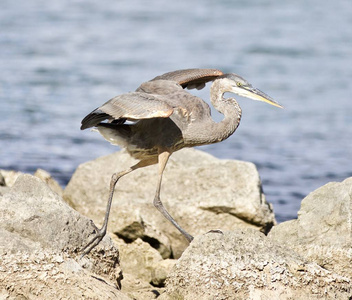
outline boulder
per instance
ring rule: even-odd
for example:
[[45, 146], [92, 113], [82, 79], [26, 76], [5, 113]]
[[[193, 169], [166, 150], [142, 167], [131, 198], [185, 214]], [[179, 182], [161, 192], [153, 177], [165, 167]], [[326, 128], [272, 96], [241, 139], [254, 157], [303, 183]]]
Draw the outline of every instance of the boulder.
[[[12, 187], [16, 181], [19, 176], [25, 174], [23, 173], [18, 171], [8, 170], [4, 170], [0, 169], [0, 191], [0, 195], [4, 194], [5, 192], [9, 190], [8, 188]], [[46, 171], [42, 169], [37, 169], [35, 173], [34, 174], [35, 177], [39, 178], [43, 181], [55, 192], [62, 197], [63, 193], [63, 189], [62, 188], [56, 180]], [[4, 188], [1, 187], [6, 187]]]
[[[254, 165], [246, 162], [217, 159], [210, 155], [196, 149], [184, 149], [172, 155], [164, 173], [161, 195], [161, 200], [170, 213], [186, 231], [193, 235], [197, 235], [215, 229], [229, 230], [241, 227], [250, 227], [267, 232], [275, 223], [274, 215], [270, 204], [266, 202], [261, 186], [259, 175]], [[172, 257], [178, 258], [189, 244], [186, 240], [154, 207], [152, 203], [154, 198], [157, 180], [157, 166], [150, 166], [131, 173], [120, 179], [116, 186], [109, 224], [109, 230], [129, 242], [139, 238], [149, 243], [159, 251], [163, 258]], [[102, 224], [106, 206], [110, 179], [113, 173], [127, 168], [137, 162], [126, 153], [122, 151], [80, 165], [74, 174], [64, 192], [64, 199], [80, 212], [92, 218], [94, 222]]]
[[236, 229], [231, 232], [217, 233], [213, 232], [198, 236], [194, 240], [182, 255], [169, 275], [166, 284], [166, 291], [158, 299], [162, 300], [171, 299], [286, 299], [347, 299], [351, 296], [352, 288], [352, 283], [350, 279], [322, 268], [314, 263], [308, 263], [298, 255], [289, 249], [284, 248], [270, 240], [263, 234], [250, 228]]
[[6, 170], [0, 169], [0, 185], [3, 186], [12, 187], [19, 176], [23, 174], [24, 173], [12, 170]]
[[136, 300], [147, 300], [156, 299], [163, 291], [163, 289], [154, 287], [147, 283], [137, 278], [132, 275], [127, 273], [128, 274], [124, 274], [124, 278], [122, 282], [122, 287], [121, 291], [131, 299]]
[[[131, 298], [121, 292], [110, 282], [105, 278], [82, 268], [81, 263], [66, 253], [55, 253], [51, 250], [44, 249], [33, 252], [1, 253], [0, 280], [0, 299], [46, 299], [50, 300], [59, 299], [113, 299], [130, 300]], [[100, 263], [98, 260], [93, 263]]]
[[121, 282], [122, 292], [134, 299], [142, 300], [143, 299], [153, 299], [157, 297], [162, 293], [166, 278], [176, 261], [172, 259], [163, 259], [158, 251], [145, 242], [138, 238], [131, 243], [127, 244], [122, 240], [115, 237], [113, 237], [114, 243], [115, 241], [120, 251], [121, 266], [123, 273], [123, 279]]
[[46, 171], [42, 169], [37, 169], [35, 173], [34, 172], [34, 176], [39, 178], [43, 181], [55, 192], [60, 196], [64, 195], [63, 194], [63, 189], [59, 184], [51, 175], [51, 174]]
[[172, 259], [166, 259], [159, 261], [156, 263], [154, 268], [152, 272], [152, 278], [151, 282], [153, 286], [157, 286], [164, 287], [166, 279], [171, 270], [174, 266], [176, 264], [176, 260]]
[[104, 238], [101, 244], [88, 255], [81, 259], [79, 251], [94, 234], [95, 228], [91, 221], [74, 210], [63, 201], [61, 197], [50, 189], [48, 185], [41, 180], [28, 174], [19, 176], [11, 189], [0, 198], [0, 252], [1, 256], [0, 279], [0, 290], [1, 296], [12, 298], [22, 297], [32, 299], [54, 299], [70, 297], [77, 299], [81, 298], [100, 299], [102, 294], [104, 299], [129, 299], [118, 290], [121, 279], [121, 270], [119, 266], [119, 255], [118, 251], [108, 236]]
[[[121, 261], [121, 267], [124, 274], [131, 274], [136, 278], [141, 280], [147, 283], [152, 283], [156, 286], [162, 286], [166, 280], [166, 276], [170, 270], [174, 263], [172, 264], [165, 263], [165, 267], [163, 269], [163, 259], [158, 251], [145, 242], [140, 239], [139, 238], [131, 243], [127, 244], [120, 240], [117, 241], [116, 238], [113, 238], [117, 245], [119, 249]], [[164, 261], [170, 261], [169, 259]]]
[[[55, 299], [62, 298], [83, 299], [187, 299], [347, 299], [352, 295], [351, 252], [351, 239], [352, 177], [341, 183], [330, 183], [313, 192], [303, 200], [298, 219], [275, 226], [267, 237], [260, 230], [259, 222], [249, 212], [247, 219], [244, 208], [230, 207], [228, 186], [241, 186], [241, 179], [249, 181], [254, 176], [259, 184], [256, 195], [263, 201], [259, 178], [252, 165], [215, 160], [202, 152], [194, 151], [170, 161], [171, 170], [165, 179], [164, 194], [169, 194], [174, 203], [164, 201], [178, 220], [190, 231], [200, 232], [178, 260], [166, 258], [172, 256], [179, 234], [145, 198], [153, 198], [154, 182], [145, 179], [157, 176], [155, 168], [144, 169], [134, 175], [133, 182], [145, 182], [150, 191], [135, 184], [130, 188], [128, 179], [121, 180], [119, 190], [126, 197], [114, 199], [123, 203], [115, 206], [116, 211], [111, 223], [116, 234], [112, 236], [121, 253], [121, 269], [119, 252], [109, 235], [88, 255], [80, 259], [80, 250], [92, 237], [96, 230], [92, 221], [74, 210], [42, 180], [30, 175], [20, 173], [12, 187], [5, 186], [7, 175], [0, 177], [0, 186], [7, 189], [0, 198], [0, 299]], [[82, 203], [74, 202], [94, 215], [94, 209], [84, 205], [93, 192], [103, 206], [98, 208], [103, 214], [107, 199], [89, 187], [78, 191], [78, 195], [84, 191], [88, 196], [81, 199]], [[232, 201], [247, 195], [255, 194], [255, 190], [243, 185]], [[212, 170], [219, 169], [229, 184], [221, 183], [217, 171], [212, 171], [213, 181], [207, 174], [208, 167]], [[219, 200], [203, 200], [220, 187]], [[104, 164], [90, 164], [92, 170], [85, 169], [82, 176], [100, 167], [103, 173]], [[102, 190], [107, 190], [100, 183], [88, 174], [88, 178]], [[215, 226], [217, 217], [222, 221], [230, 220], [222, 226]], [[253, 199], [250, 207], [262, 207]], [[204, 162], [197, 162], [193, 154], [200, 158], [205, 158]], [[267, 207], [269, 216], [270, 206], [265, 202], [258, 202]], [[231, 173], [237, 181], [230, 182]], [[244, 174], [240, 175], [235, 172], [249, 174], [247, 179]], [[127, 154], [119, 153], [117, 158]], [[222, 190], [225, 199], [220, 198]], [[201, 183], [200, 178], [209, 183]]]
[[352, 176], [342, 182], [332, 182], [325, 185], [316, 190], [303, 199], [297, 220], [293, 220], [282, 223], [274, 227], [270, 233], [269, 238], [288, 248], [294, 250], [308, 260], [315, 262], [326, 269], [352, 278], [352, 231], [351, 227], [352, 221]]
[[10, 188], [6, 186], [0, 185], [0, 197], [5, 194], [10, 190]]

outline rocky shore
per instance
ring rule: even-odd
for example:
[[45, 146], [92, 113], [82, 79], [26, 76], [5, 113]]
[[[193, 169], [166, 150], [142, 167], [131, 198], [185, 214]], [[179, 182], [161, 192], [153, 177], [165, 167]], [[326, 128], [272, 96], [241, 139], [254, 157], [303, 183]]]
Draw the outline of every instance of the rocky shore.
[[352, 299], [352, 177], [342, 182], [332, 182], [314, 191], [303, 200], [297, 219], [276, 225], [272, 206], [265, 200], [258, 172], [253, 164], [240, 161], [220, 160], [198, 150], [183, 149], [172, 156], [165, 172], [161, 194], [162, 201], [181, 226], [196, 237], [190, 246], [177, 230], [154, 208], [152, 203], [157, 177], [157, 167], [153, 166], [138, 170], [121, 179], [117, 185], [109, 223], [109, 233], [90, 254], [82, 258], [79, 250], [94, 234], [96, 226], [101, 226], [104, 218], [109, 183], [112, 173], [130, 166], [134, 161], [123, 151], [88, 162], [79, 166], [64, 191], [44, 170], [39, 170], [33, 175], [0, 170], [0, 299], [238, 299]]

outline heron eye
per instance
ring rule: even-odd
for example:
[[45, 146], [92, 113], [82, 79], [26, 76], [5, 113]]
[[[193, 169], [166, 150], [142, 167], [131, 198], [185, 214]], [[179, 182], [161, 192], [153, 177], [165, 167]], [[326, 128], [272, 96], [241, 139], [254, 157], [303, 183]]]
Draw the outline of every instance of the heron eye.
[[240, 87], [242, 86], [242, 83], [241, 82], [237, 82], [237, 86]]

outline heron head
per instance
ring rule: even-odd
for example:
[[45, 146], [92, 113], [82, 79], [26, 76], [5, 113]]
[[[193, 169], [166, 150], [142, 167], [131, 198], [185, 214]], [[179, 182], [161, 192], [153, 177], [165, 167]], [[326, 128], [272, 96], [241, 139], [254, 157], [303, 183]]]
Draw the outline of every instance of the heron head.
[[236, 74], [230, 73], [232, 74], [226, 74], [222, 76], [225, 82], [226, 92], [234, 93], [240, 96], [248, 98], [255, 100], [262, 101], [280, 108], [284, 107], [269, 96], [260, 90], [254, 87], [246, 80], [240, 76]]

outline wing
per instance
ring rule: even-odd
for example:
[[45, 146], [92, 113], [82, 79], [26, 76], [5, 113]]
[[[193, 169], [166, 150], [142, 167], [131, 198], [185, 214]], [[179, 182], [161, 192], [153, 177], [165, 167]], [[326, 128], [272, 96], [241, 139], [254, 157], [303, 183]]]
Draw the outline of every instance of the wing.
[[[117, 123], [123, 123], [125, 119], [134, 120], [154, 118], [158, 117], [165, 118], [169, 117], [173, 112], [174, 107], [181, 106], [185, 106], [187, 111], [192, 111], [192, 102], [196, 102], [196, 98], [191, 102], [187, 101], [182, 105], [182, 99], [188, 98], [190, 94], [185, 97], [183, 89], [187, 88], [190, 89], [196, 88], [201, 90], [207, 82], [212, 81], [225, 73], [216, 69], [185, 69], [166, 73], [144, 83], [134, 92], [121, 95], [111, 99], [104, 104], [87, 115], [82, 121], [81, 130], [95, 126], [105, 120], [113, 121]], [[162, 95], [170, 95], [166, 98], [162, 99]], [[203, 99], [201, 104], [207, 106]], [[210, 111], [208, 106], [203, 108]], [[178, 103], [173, 103], [173, 98]], [[187, 108], [190, 104], [191, 108]]]
[[221, 71], [216, 69], [184, 69], [166, 73], [162, 75], [158, 76], [150, 81], [161, 80], [165, 80], [172, 81], [176, 82], [184, 88], [193, 89], [193, 88], [202, 89], [207, 82], [215, 80], [218, 77], [225, 74]]
[[136, 120], [154, 118], [158, 117], [165, 118], [169, 117], [173, 112], [173, 107], [163, 101], [156, 95], [147, 94], [138, 92], [133, 92], [131, 93], [123, 94], [113, 98], [86, 116], [82, 121], [81, 130], [92, 127], [107, 119], [111, 121], [114, 120], [119, 120], [123, 123], [125, 119], [132, 120]]

